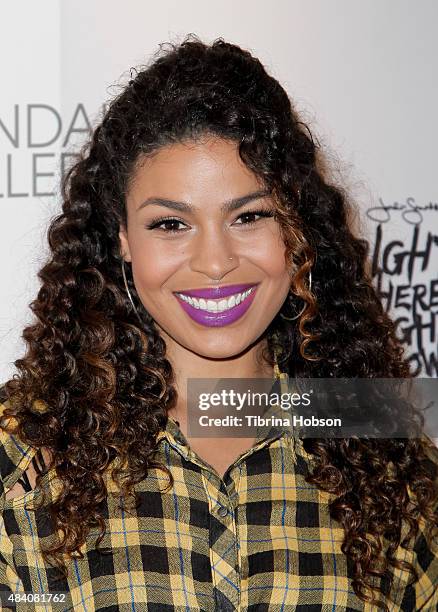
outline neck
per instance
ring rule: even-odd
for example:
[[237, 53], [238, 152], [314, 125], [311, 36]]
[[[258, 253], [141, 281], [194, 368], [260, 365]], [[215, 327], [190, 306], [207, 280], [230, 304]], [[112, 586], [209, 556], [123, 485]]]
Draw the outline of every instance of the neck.
[[244, 352], [231, 358], [211, 359], [193, 352], [174, 342], [169, 343], [166, 338], [167, 350], [167, 356], [174, 370], [175, 382], [178, 398], [175, 406], [168, 410], [168, 415], [180, 423], [182, 429], [184, 430], [183, 424], [187, 423], [187, 383], [188, 379], [209, 378], [213, 379], [234, 378], [274, 379], [274, 368], [265, 362], [261, 356], [261, 351], [267, 347], [265, 339]]

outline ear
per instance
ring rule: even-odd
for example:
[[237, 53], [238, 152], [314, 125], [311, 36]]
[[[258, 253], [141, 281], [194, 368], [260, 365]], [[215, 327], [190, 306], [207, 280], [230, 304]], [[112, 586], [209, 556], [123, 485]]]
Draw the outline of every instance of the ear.
[[125, 262], [131, 262], [131, 256], [126, 228], [124, 226], [120, 226], [119, 236], [120, 242], [120, 251], [123, 258]]

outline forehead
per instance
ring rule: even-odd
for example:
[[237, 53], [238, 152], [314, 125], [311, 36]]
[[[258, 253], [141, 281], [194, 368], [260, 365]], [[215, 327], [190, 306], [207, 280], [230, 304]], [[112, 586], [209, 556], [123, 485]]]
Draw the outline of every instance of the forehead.
[[247, 192], [263, 184], [260, 180], [242, 161], [238, 152], [238, 142], [212, 137], [206, 137], [201, 140], [189, 141], [168, 145], [159, 149], [152, 157], [141, 160], [131, 178], [128, 198], [135, 200], [149, 196], [174, 197], [178, 194], [181, 199], [193, 200], [207, 193], [217, 195], [218, 202]]

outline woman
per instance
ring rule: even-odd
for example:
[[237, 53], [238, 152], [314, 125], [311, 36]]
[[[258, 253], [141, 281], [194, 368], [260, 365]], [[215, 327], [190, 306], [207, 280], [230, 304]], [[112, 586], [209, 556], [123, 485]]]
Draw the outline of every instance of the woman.
[[304, 439], [284, 433], [246, 438], [197, 438], [188, 436], [187, 381], [193, 378], [346, 377], [410, 377], [410, 372], [392, 322], [382, 308], [366, 270], [368, 242], [353, 235], [348, 223], [349, 199], [324, 178], [316, 148], [307, 127], [299, 121], [284, 90], [250, 53], [220, 39], [208, 46], [193, 37], [162, 52], [149, 67], [141, 69], [111, 104], [80, 158], [63, 182], [63, 211], [49, 226], [50, 259], [39, 274], [43, 286], [31, 306], [38, 320], [23, 331], [28, 353], [15, 363], [20, 373], [2, 387], [2, 470], [1, 589], [66, 594], [55, 609], [70, 610], [435, 610], [438, 603], [438, 554], [432, 536], [438, 518], [437, 461], [429, 439]]

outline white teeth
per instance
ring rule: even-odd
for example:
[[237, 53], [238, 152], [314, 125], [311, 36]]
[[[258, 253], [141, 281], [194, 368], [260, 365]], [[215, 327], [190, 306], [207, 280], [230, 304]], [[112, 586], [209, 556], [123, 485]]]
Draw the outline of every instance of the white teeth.
[[242, 293], [232, 295], [225, 299], [215, 300], [206, 300], [202, 298], [193, 298], [180, 293], [176, 294], [184, 301], [185, 301], [195, 308], [211, 312], [222, 312], [231, 308], [237, 305], [248, 297], [250, 293], [252, 293], [255, 287], [253, 287]]
[[212, 300], [208, 300], [207, 303], [207, 310], [211, 312], [216, 312], [217, 310], [217, 304], [216, 302]]
[[228, 305], [227, 299], [223, 299], [217, 304], [217, 308], [218, 312], [222, 312], [223, 310], [227, 309]]

